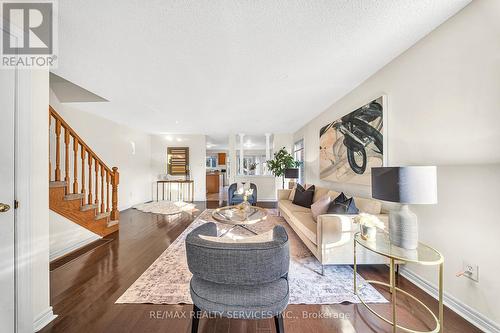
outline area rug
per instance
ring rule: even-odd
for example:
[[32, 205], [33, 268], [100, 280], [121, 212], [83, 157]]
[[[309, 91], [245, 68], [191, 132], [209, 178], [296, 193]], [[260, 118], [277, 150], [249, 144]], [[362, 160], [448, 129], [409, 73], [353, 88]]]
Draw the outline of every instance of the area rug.
[[155, 201], [136, 205], [131, 207], [144, 212], [148, 212], [152, 213], [170, 215], [179, 214], [183, 212], [187, 212], [189, 213], [197, 210], [194, 204], [180, 201], [176, 202], [168, 201]]
[[[285, 227], [289, 236], [291, 260], [289, 270], [290, 304], [336, 304], [345, 302], [356, 303], [360, 302], [353, 292], [353, 269], [347, 265], [325, 266], [324, 276], [320, 274], [321, 266], [317, 260], [288, 225], [284, 219], [275, 215], [269, 215], [267, 220], [248, 227], [259, 234], [272, 229], [275, 225], [280, 224]], [[191, 276], [187, 266], [184, 241], [188, 233], [195, 228], [209, 221], [213, 221], [210, 210], [206, 210], [188, 227], [126, 291], [115, 303], [181, 304], [180, 303], [192, 304], [189, 289], [189, 283]], [[386, 303], [387, 301], [375, 288], [365, 282], [358, 274], [357, 279], [360, 286], [360, 293], [365, 301], [369, 303]], [[217, 223], [219, 235], [224, 233], [224, 237], [239, 238], [251, 233], [242, 228], [237, 227], [227, 232], [231, 226]]]

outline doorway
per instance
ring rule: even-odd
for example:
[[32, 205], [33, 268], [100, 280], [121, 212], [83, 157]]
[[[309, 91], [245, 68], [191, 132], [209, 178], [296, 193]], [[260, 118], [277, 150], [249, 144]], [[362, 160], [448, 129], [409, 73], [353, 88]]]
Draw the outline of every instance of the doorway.
[[228, 176], [230, 163], [229, 148], [229, 140], [228, 136], [207, 136], [206, 147], [206, 201], [211, 202], [217, 202], [221, 205], [227, 201]]

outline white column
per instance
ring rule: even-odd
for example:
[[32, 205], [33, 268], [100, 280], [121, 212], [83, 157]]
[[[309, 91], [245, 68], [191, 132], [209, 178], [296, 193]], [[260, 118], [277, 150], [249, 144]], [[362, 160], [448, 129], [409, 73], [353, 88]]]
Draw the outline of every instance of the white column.
[[271, 160], [271, 154], [270, 139], [271, 133], [265, 133], [266, 141], [266, 150], [265, 148], [266, 159], [264, 164], [265, 168], [264, 170], [264, 174], [268, 175], [268, 170], [267, 161]]
[[240, 154], [239, 159], [240, 163], [239, 170], [240, 175], [243, 175], [244, 173], [244, 135], [243, 133], [239, 133], [240, 143]]
[[270, 139], [271, 133], [265, 133], [266, 141], [266, 161], [271, 159], [271, 154]]
[[236, 148], [236, 135], [234, 134], [230, 134], [229, 137], [229, 159], [226, 163], [230, 162], [229, 163], [228, 173], [229, 183], [231, 184], [235, 182], [235, 177], [237, 173], [237, 169]]

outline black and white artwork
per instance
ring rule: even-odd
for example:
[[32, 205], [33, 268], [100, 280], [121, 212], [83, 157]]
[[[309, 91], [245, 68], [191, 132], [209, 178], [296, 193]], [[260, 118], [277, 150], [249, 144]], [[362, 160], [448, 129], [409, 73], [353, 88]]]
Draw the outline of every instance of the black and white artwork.
[[383, 166], [384, 160], [383, 118], [384, 110], [382, 96], [321, 128], [320, 133], [320, 178], [323, 180], [364, 185], [371, 185], [371, 167]]

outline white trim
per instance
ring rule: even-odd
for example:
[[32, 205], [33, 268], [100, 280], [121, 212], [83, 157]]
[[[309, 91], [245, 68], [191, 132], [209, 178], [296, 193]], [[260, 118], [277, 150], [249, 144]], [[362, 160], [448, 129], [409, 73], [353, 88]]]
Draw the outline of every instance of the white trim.
[[[485, 332], [500, 333], [500, 325], [470, 307], [454, 297], [444, 292], [443, 297], [443, 302], [446, 306], [478, 328]], [[435, 285], [432, 284], [419, 276], [407, 268], [400, 265], [400, 274], [421, 289], [434, 298], [437, 299], [438, 291]]]
[[29, 332], [33, 332], [32, 293], [32, 277], [31, 224], [32, 222], [30, 198], [32, 178], [31, 175], [31, 150], [32, 146], [31, 137], [31, 114], [32, 110], [31, 101], [31, 87], [32, 83], [31, 74], [31, 70], [27, 69], [18, 70], [16, 120], [16, 136], [15, 140], [16, 152], [16, 200], [20, 202], [20, 206], [16, 211], [16, 327], [16, 331], [20, 333]]
[[258, 199], [257, 202], [277, 202], [277, 199]]
[[94, 235], [90, 235], [89, 237], [79, 241], [73, 244], [71, 244], [64, 248], [54, 252], [51, 252], [49, 256], [49, 260], [52, 261], [56, 259], [60, 258], [78, 249], [102, 238], [98, 235], [96, 234]]
[[38, 315], [33, 324], [33, 328], [35, 332], [38, 332], [56, 318], [57, 318], [57, 315], [54, 315], [52, 307], [50, 305], [50, 307], [45, 310], [45, 311]]

